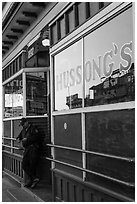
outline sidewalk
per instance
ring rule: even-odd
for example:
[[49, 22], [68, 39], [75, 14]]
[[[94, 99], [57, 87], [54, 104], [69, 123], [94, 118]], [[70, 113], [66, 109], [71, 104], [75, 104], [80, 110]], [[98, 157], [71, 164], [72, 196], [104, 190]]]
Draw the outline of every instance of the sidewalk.
[[3, 174], [2, 179], [2, 202], [45, 202], [45, 201], [41, 199], [31, 191], [28, 189], [23, 187], [18, 183], [9, 178], [6, 174]]

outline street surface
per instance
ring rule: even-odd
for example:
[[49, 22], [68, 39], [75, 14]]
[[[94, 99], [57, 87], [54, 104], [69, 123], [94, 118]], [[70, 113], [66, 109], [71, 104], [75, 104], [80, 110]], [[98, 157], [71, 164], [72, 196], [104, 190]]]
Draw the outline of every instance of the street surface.
[[5, 176], [3, 176], [2, 181], [2, 202], [41, 202], [37, 200], [35, 196], [32, 195], [34, 194], [30, 194], [30, 193], [26, 191], [14, 182], [10, 181], [12, 180]]

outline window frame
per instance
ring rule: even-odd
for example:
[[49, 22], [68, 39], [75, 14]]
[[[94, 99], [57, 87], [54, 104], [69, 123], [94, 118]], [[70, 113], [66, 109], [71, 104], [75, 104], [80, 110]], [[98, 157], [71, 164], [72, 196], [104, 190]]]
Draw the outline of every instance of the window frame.
[[[62, 46], [60, 46], [60, 42], [58, 43], [58, 47], [57, 45], [53, 46], [50, 50], [51, 58], [51, 67], [52, 65], [51, 74], [51, 86], [52, 84], [53, 81], [54, 83], [54, 68], [55, 70], [54, 63], [54, 58], [56, 55], [64, 50], [74, 44], [81, 39], [82, 39], [82, 44], [84, 48], [84, 37], [91, 33], [98, 28], [99, 28], [109, 21], [110, 21], [120, 14], [120, 13], [125, 11], [131, 7], [132, 7], [132, 4], [128, 3], [127, 2], [126, 7], [124, 7], [124, 4], [118, 3], [118, 4], [120, 8], [116, 8], [118, 7], [112, 5], [111, 4], [112, 8], [107, 9], [110, 10], [113, 8], [112, 14], [108, 13], [108, 19], [106, 22], [106, 17], [101, 19], [101, 22], [99, 18], [98, 22], [97, 23], [95, 18], [95, 25], [91, 23], [91, 25], [86, 29], [82, 32], [81, 31], [83, 27], [84, 29], [87, 24], [88, 26], [91, 20], [92, 23], [93, 19], [91, 19], [87, 22], [85, 22], [83, 26], [80, 27], [82, 28], [77, 28], [77, 33], [72, 35], [73, 36], [77, 35], [77, 37], [68, 37], [71, 36], [71, 34], [69, 34], [67, 38], [68, 38], [67, 42], [65, 42], [65, 38], [63, 41], [63, 39], [61, 40], [62, 44]], [[52, 97], [51, 102], [52, 100], [52, 107], [51, 105], [53, 115], [57, 115], [59, 114], [73, 112], [71, 113], [83, 112], [83, 109], [85, 113], [87, 109], [90, 110], [96, 110], [96, 106], [84, 107], [85, 85], [84, 84], [82, 84], [83, 90], [82, 104], [83, 104], [82, 108], [78, 108], [66, 110], [54, 111], [55, 103], [55, 95], [54, 93], [55, 89], [55, 85], [52, 86], [51, 87], [51, 93]], [[129, 107], [129, 103], [131, 103], [131, 107], [134, 107], [134, 101], [130, 101], [130, 102], [121, 102], [114, 104], [106, 104], [109, 105], [113, 108], [111, 109], [117, 109], [118, 108], [118, 104], [120, 104], [120, 109], [121, 107], [122, 109], [121, 104], [127, 104], [126, 107]], [[82, 49], [83, 57], [82, 67], [82, 71], [83, 71], [84, 63], [84, 49]], [[100, 106], [106, 110], [106, 105], [96, 105], [98, 106], [100, 110]], [[115, 13], [114, 9], [116, 9], [117, 13], [117, 15], [113, 15], [113, 13]], [[83, 83], [83, 76], [82, 78], [82, 83]], [[75, 6], [74, 4], [73, 6]], [[80, 35], [79, 33], [80, 31]], [[109, 108], [108, 109], [109, 111]]]
[[[4, 88], [6, 84], [7, 84], [12, 81], [19, 76], [22, 75], [22, 81], [23, 85], [22, 83], [23, 89], [23, 116], [5, 118], [4, 115], [4, 110], [3, 112], [3, 116], [2, 114], [3, 120], [11, 120], [16, 118], [27, 117], [25, 116], [30, 117], [32, 117], [30, 116], [27, 116], [26, 111], [26, 73], [35, 72], [46, 72], [48, 73], [50, 69], [49, 67], [38, 67], [36, 68], [26, 68], [22, 69], [11, 77], [2, 83], [3, 89], [3, 95], [4, 97], [5, 92]], [[5, 103], [5, 98], [3, 97], [3, 107], [6, 105], [4, 105]], [[42, 116], [32, 116], [33, 117], [44, 117]], [[47, 79], [48, 77], [49, 79], [49, 74], [47, 74]], [[49, 83], [48, 85], [48, 90], [49, 88]], [[45, 116], [48, 114], [43, 115]], [[48, 79], [46, 80], [49, 81]]]
[[[51, 60], [51, 73], [50, 77], [51, 85], [51, 143], [53, 144], [48, 146], [52, 146], [51, 152], [52, 158], [52, 169], [56, 168], [55, 167], [56, 160], [55, 159], [55, 149], [57, 148], [54, 142], [55, 135], [54, 132], [54, 125], [55, 127], [54, 121], [55, 117], [57, 117], [61, 115], [67, 115], [76, 114], [80, 113], [81, 115], [82, 127], [81, 126], [82, 136], [82, 150], [81, 148], [82, 155], [83, 169], [86, 169], [87, 164], [86, 163], [86, 155], [85, 134], [85, 114], [88, 113], [97, 112], [110, 111], [117, 110], [134, 109], [135, 107], [135, 101], [123, 102], [112, 104], [101, 105], [86, 107], [71, 109], [68, 110], [54, 111], [55, 103], [55, 98], [54, 91], [55, 93], [54, 76], [54, 59], [55, 55], [64, 50], [76, 42], [81, 39], [83, 39], [83, 47], [84, 45], [84, 37], [107, 22], [111, 20], [121, 13], [133, 6], [132, 5], [131, 3], [113, 3], [108, 7], [107, 7], [105, 11], [102, 8], [100, 12], [88, 21], [83, 24], [83, 25], [79, 26], [71, 33], [67, 35], [65, 39], [63, 39], [56, 44], [54, 45], [50, 48]], [[85, 181], [86, 176], [87, 172], [83, 170], [83, 181]], [[84, 95], [85, 96], [84, 92], [85, 90], [84, 86], [85, 82], [83, 85], [83, 97]], [[83, 53], [83, 61], [82, 66], [84, 66], [84, 50]], [[67, 148], [63, 146], [59, 148]], [[83, 105], [84, 103], [84, 97], [83, 98]]]

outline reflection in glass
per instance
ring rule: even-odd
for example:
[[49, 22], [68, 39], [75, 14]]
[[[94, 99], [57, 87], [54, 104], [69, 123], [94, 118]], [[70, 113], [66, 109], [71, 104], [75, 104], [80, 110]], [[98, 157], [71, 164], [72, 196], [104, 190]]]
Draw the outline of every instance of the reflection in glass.
[[85, 101], [85, 106], [99, 105], [103, 104], [107, 104], [120, 102], [127, 101], [131, 101], [135, 100], [135, 82], [134, 69], [134, 65], [133, 63], [130, 69], [126, 74], [122, 74], [117, 70], [115, 70], [117, 71], [112, 73], [111, 77], [110, 77], [106, 79], [101, 83], [95, 86], [93, 84], [93, 86], [89, 88], [89, 95], [86, 96]]
[[65, 110], [75, 108], [82, 107], [82, 58], [82, 40], [80, 40], [65, 50], [55, 56], [54, 72], [55, 84], [55, 110]]
[[22, 77], [21, 75], [19, 76], [12, 81], [6, 84], [4, 88], [5, 88], [5, 112], [4, 110], [5, 117], [15, 117], [22, 116], [23, 114], [23, 92], [22, 81]]
[[26, 105], [27, 115], [43, 115], [47, 113], [47, 82], [46, 78], [47, 76], [45, 72], [37, 72], [35, 73], [27, 73], [26, 78]]
[[88, 35], [84, 39], [84, 49], [85, 59], [84, 57], [85, 63], [84, 71], [85, 81], [85, 106], [90, 106], [97, 105], [114, 103], [128, 101], [133, 101], [135, 98], [135, 90], [134, 69], [133, 44], [133, 35], [132, 12], [132, 8], [124, 12], [120, 15]]

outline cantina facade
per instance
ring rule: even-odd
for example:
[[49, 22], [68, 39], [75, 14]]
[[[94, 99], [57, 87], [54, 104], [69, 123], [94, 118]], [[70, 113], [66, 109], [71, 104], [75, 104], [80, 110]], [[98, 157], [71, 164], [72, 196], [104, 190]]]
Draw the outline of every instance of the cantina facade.
[[[19, 179], [23, 180], [24, 176], [21, 167], [21, 159], [22, 155], [15, 138], [20, 130], [17, 128], [20, 118], [25, 117], [35, 124], [40, 128], [43, 138], [43, 142], [39, 172], [43, 181], [48, 182], [52, 187], [52, 197], [53, 201], [81, 202], [134, 201], [135, 179], [135, 96], [134, 27], [134, 3], [120, 2], [93, 2], [31, 3], [32, 2], [19, 5], [17, 14], [12, 21], [18, 23], [17, 18], [24, 16], [25, 25], [19, 30], [12, 24], [3, 31], [3, 105], [4, 109], [3, 116], [3, 168], [6, 173], [13, 175]], [[18, 31], [16, 42], [13, 34], [7, 34], [8, 30]], [[51, 44], [48, 46], [42, 45], [43, 40], [47, 39]], [[33, 19], [26, 21], [31, 12], [33, 13]], [[28, 11], [28, 5], [33, 11]], [[31, 26], [26, 29], [28, 22]], [[23, 34], [20, 34], [22, 29]]]

